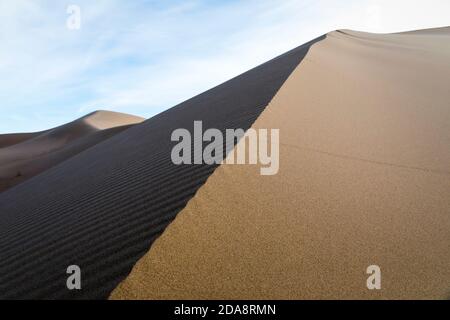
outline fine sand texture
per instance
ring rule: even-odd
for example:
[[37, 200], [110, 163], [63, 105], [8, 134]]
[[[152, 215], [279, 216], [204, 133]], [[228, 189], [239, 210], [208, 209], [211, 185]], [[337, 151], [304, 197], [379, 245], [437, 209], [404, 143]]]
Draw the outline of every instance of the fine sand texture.
[[[115, 287], [128, 275], [134, 265], [149, 249], [153, 242], [184, 207], [215, 169], [218, 165], [175, 165], [171, 160], [171, 152], [176, 143], [171, 141], [171, 134], [175, 129], [186, 128], [192, 133], [195, 119], [203, 121], [203, 129], [216, 128], [224, 132], [228, 128], [249, 128], [259, 116], [292, 72], [306, 55], [312, 43], [320, 41], [321, 37], [276, 58], [147, 120], [93, 146], [36, 176], [0, 194], [0, 298], [21, 299], [27, 298], [44, 299], [92, 299], [107, 298]], [[74, 264], [80, 266], [82, 273], [82, 290], [66, 290], [67, 267]]]
[[[221, 165], [155, 242], [148, 253], [137, 263], [130, 274], [110, 296], [114, 299], [346, 299], [352, 298], [361, 299], [446, 299], [450, 296], [450, 27], [409, 33], [382, 35], [343, 30], [328, 33], [325, 40], [315, 43], [254, 124], [253, 128], [280, 128], [280, 172], [273, 176], [261, 176], [258, 165]], [[381, 290], [368, 290], [366, 268], [377, 264], [381, 269]]]
[[62, 162], [88, 148], [128, 128], [132, 125], [142, 122], [144, 118], [116, 112], [106, 111], [96, 111], [72, 122], [43, 132], [33, 133], [0, 135], [0, 192], [20, 183]]

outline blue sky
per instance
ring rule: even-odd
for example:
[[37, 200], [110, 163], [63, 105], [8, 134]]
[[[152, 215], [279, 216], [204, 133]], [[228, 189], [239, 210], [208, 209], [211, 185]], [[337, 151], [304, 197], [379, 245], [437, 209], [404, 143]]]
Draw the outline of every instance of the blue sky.
[[[284, 0], [212, 1], [90, 0], [55, 1], [51, 0], [0, 0], [0, 133], [36, 131], [56, 126], [80, 117], [94, 110], [105, 109], [134, 114], [148, 118], [311, 39], [335, 29], [352, 29], [375, 32], [391, 32], [450, 25], [450, 1], [446, 0]], [[66, 27], [68, 5], [78, 5], [81, 10], [81, 30], [71, 30]]]

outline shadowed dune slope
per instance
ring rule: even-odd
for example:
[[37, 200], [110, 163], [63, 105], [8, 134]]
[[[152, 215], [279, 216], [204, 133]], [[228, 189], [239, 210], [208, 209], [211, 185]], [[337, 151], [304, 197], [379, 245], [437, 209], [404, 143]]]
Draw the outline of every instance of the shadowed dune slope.
[[[380, 35], [349, 31], [330, 32], [324, 40], [313, 45], [307, 56], [291, 75], [252, 127], [280, 129], [280, 172], [273, 176], [261, 176], [257, 165], [221, 165], [209, 179], [114, 292], [111, 297], [115, 299], [141, 298], [152, 299], [280, 299], [327, 298], [334, 299], [423, 298], [446, 299], [450, 292], [450, 61], [450, 28], [401, 34]], [[366, 268], [377, 264], [381, 269], [381, 290], [368, 290]]]
[[0, 142], [7, 146], [0, 148], [0, 192], [5, 190], [34, 176], [113, 135], [128, 128], [132, 125], [143, 121], [143, 118], [121, 113], [108, 111], [97, 111], [64, 125], [43, 132], [33, 133], [0, 135]]
[[32, 133], [22, 133], [2, 134], [0, 136], [0, 148], [2, 148], [17, 144], [24, 141], [32, 138], [40, 134], [41, 132], [34, 132]]
[[[249, 128], [308, 51], [310, 42], [164, 112], [89, 149], [0, 195], [0, 298], [106, 298], [165, 228], [215, 169], [216, 165], [174, 165], [171, 161], [171, 150], [175, 144], [170, 141], [173, 130], [183, 127], [193, 132], [193, 121], [202, 120], [204, 129], [217, 128], [223, 131], [227, 128]], [[66, 267], [73, 264], [79, 265], [82, 270], [82, 291], [68, 291], [66, 287]]]

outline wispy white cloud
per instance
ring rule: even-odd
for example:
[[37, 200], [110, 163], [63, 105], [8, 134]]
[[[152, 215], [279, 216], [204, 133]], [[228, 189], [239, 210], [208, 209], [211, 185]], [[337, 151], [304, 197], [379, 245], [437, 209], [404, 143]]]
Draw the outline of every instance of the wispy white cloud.
[[[334, 29], [345, 28], [377, 32], [391, 32], [437, 26], [450, 25], [450, 2], [446, 0], [377, 0], [351, 0], [345, 1], [321, 0], [173, 1], [74, 0], [70, 1], [30, 0], [0, 1], [0, 113], [6, 115], [0, 123], [0, 132], [39, 130], [65, 122], [99, 108], [132, 113], [149, 117], [309, 40]], [[80, 5], [82, 12], [82, 28], [76, 32], [66, 29], [66, 9], [69, 4]]]

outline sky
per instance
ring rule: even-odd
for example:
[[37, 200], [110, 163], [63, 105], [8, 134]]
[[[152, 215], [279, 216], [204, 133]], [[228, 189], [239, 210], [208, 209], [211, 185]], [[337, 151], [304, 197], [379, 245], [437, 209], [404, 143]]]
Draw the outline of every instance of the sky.
[[[133, 114], [149, 118], [173, 106], [314, 38], [336, 29], [348, 29], [381, 33], [396, 32], [435, 27], [450, 26], [450, 0], [444, 0], [235, 0], [186, 0], [182, 1], [122, 0], [13, 0], [0, 0], [0, 133], [40, 131], [66, 123], [95, 110], [109, 110]], [[69, 9], [74, 5], [80, 9], [79, 15]], [[79, 28], [73, 28], [73, 21], [80, 21]]]

